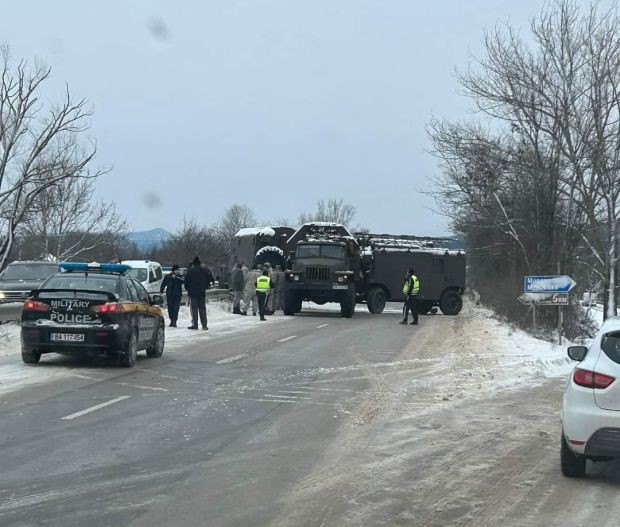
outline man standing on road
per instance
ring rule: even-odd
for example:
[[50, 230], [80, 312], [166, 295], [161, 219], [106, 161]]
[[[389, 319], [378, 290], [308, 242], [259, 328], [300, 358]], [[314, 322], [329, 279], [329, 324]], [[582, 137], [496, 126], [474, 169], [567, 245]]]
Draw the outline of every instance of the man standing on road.
[[166, 292], [167, 307], [170, 320], [169, 327], [177, 327], [178, 314], [180, 307], [182, 295], [183, 278], [179, 274], [179, 264], [174, 264], [170, 273], [165, 276], [161, 286], [160, 293]]
[[403, 293], [405, 297], [405, 308], [404, 317], [401, 323], [407, 325], [409, 310], [411, 310], [412, 318], [411, 325], [418, 325], [418, 319], [417, 298], [420, 288], [420, 282], [415, 274], [415, 270], [409, 267], [403, 287]]
[[207, 330], [206, 295], [206, 291], [209, 287], [210, 283], [210, 279], [209, 274], [206, 269], [202, 267], [199, 257], [197, 255], [192, 262], [192, 266], [187, 272], [185, 279], [185, 289], [187, 290], [190, 301], [190, 307], [192, 319], [192, 325], [187, 328], [193, 330], [198, 330], [198, 319], [199, 317], [203, 330]]
[[242, 264], [239, 262], [231, 272], [231, 290], [233, 297], [233, 314], [241, 314], [240, 306], [244, 291], [245, 287], [244, 274], [242, 268]]
[[265, 310], [267, 299], [268, 294], [270, 293], [273, 286], [271, 279], [269, 275], [269, 271], [265, 269], [262, 274], [262, 275], [258, 277], [255, 283], [256, 290], [256, 294], [258, 301], [258, 305], [260, 317], [260, 321], [265, 321]]
[[244, 308], [241, 314], [243, 315], [247, 315], [249, 306], [252, 305], [252, 312], [254, 316], [257, 314], [257, 310], [258, 304], [256, 293], [256, 281], [261, 274], [258, 270], [256, 266], [253, 266], [251, 271], [249, 271], [246, 277], [245, 283], [244, 296]]
[[280, 310], [282, 302], [281, 303], [282, 290], [284, 286], [285, 274], [282, 270], [280, 265], [276, 265], [275, 271], [273, 271], [271, 276], [273, 284], [273, 291], [271, 296], [272, 308], [273, 312]]

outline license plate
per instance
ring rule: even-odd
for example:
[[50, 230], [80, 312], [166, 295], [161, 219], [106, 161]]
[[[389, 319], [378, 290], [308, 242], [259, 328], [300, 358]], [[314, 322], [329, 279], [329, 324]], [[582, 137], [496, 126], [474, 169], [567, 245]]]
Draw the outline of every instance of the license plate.
[[51, 333], [50, 337], [51, 341], [58, 342], [84, 342], [85, 338], [85, 334], [76, 334], [70, 333], [72, 334], [62, 333]]
[[343, 290], [348, 289], [348, 286], [346, 285], [333, 285], [332, 288], [334, 289], [338, 289], [338, 290], [342, 289]]

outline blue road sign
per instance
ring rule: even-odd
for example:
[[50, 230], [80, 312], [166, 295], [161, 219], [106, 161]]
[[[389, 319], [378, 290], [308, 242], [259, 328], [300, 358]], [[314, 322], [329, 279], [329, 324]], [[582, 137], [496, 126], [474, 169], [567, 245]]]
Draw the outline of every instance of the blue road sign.
[[572, 278], [566, 275], [548, 275], [544, 276], [525, 276], [524, 281], [524, 293], [568, 293], [575, 287], [576, 283]]

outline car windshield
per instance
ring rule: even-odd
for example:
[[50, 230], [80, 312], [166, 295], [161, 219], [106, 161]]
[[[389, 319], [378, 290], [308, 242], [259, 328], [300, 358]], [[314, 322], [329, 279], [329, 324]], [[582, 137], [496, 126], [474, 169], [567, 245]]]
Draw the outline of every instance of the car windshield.
[[38, 280], [43, 280], [56, 272], [58, 270], [57, 265], [25, 264], [10, 264], [2, 275], [2, 280], [23, 280], [27, 281]]
[[610, 359], [619, 364], [620, 364], [620, 332], [615, 332], [604, 335], [601, 342], [601, 347], [603, 351]]
[[148, 279], [148, 270], [145, 268], [133, 268], [127, 272], [127, 274], [135, 279], [140, 282], [146, 282]]
[[321, 256], [327, 258], [336, 258], [340, 259], [344, 258], [345, 251], [344, 247], [337, 245], [320, 245], [304, 245], [298, 246], [296, 256], [300, 258], [317, 257]]
[[115, 294], [119, 294], [119, 277], [115, 275], [89, 274], [89, 275], [69, 273], [64, 273], [50, 278], [44, 285], [44, 289], [69, 289], [73, 290], [86, 289], [94, 291], [98, 291], [109, 292]]

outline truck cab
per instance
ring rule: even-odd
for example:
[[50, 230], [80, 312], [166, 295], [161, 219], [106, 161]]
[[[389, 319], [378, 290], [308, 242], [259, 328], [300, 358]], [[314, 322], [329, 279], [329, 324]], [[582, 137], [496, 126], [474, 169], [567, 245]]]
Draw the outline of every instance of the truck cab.
[[358, 267], [359, 251], [357, 244], [353, 238], [347, 239], [348, 234], [334, 233], [331, 237], [326, 235], [325, 229], [318, 229], [316, 224], [311, 224], [314, 228], [307, 225], [303, 227], [307, 231], [296, 241], [292, 237], [289, 244], [289, 264], [286, 274], [284, 301], [284, 314], [291, 315], [301, 311], [303, 300], [308, 300], [321, 305], [330, 302], [340, 303], [342, 316], [346, 318], [352, 317], [355, 309], [356, 296], [355, 273]]

